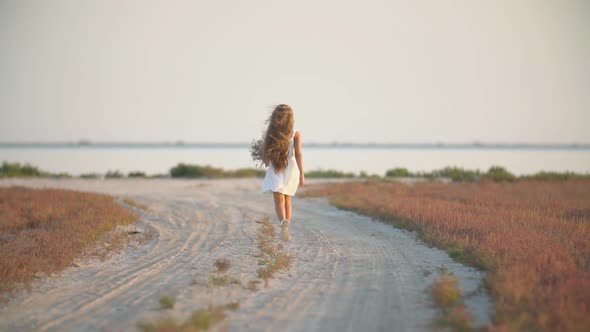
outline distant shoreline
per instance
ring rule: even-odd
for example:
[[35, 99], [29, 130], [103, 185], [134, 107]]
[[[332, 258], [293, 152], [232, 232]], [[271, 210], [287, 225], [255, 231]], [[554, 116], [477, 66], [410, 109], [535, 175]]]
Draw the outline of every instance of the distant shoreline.
[[[347, 142], [317, 143], [312, 142], [304, 144], [306, 148], [329, 149], [446, 149], [469, 150], [579, 150], [590, 150], [590, 143], [495, 143], [491, 142], [457, 143], [445, 143], [441, 142], [427, 143], [351, 143]], [[81, 140], [77, 142], [0, 142], [0, 148], [86, 148], [109, 149], [113, 148], [118, 149], [157, 149], [176, 148], [199, 149], [206, 148], [233, 149], [241, 148], [249, 149], [250, 143], [230, 143], [208, 142], [184, 142], [182, 141], [172, 142], [94, 142]]]

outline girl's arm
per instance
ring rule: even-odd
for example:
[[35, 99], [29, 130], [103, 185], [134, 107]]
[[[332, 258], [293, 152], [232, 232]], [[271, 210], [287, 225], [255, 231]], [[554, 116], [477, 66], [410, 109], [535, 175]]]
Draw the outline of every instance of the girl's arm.
[[299, 186], [303, 186], [305, 184], [304, 165], [302, 150], [301, 145], [301, 134], [297, 131], [295, 134], [294, 138], [295, 148], [295, 156], [296, 160], [300, 173], [300, 175]]

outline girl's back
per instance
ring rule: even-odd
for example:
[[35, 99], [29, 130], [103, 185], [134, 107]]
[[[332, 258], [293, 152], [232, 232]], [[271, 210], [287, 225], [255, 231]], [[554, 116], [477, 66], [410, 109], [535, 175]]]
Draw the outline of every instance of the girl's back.
[[300, 174], [295, 157], [294, 148], [294, 139], [297, 131], [293, 131], [293, 134], [289, 142], [288, 148], [287, 163], [286, 167], [281, 170], [277, 170], [274, 166], [272, 161], [270, 161], [263, 184], [263, 192], [279, 192], [283, 194], [292, 196], [296, 193], [299, 183], [299, 178]]

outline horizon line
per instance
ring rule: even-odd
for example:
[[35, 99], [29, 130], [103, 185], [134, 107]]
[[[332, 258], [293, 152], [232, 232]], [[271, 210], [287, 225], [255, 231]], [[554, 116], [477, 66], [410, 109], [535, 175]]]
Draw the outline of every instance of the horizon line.
[[[303, 145], [313, 147], [373, 148], [530, 148], [534, 149], [538, 148], [561, 149], [590, 149], [590, 143], [576, 142], [503, 142], [481, 141], [476, 141], [467, 142], [445, 142], [441, 141], [407, 142], [350, 142], [342, 141], [320, 142], [308, 142]], [[16, 148], [21, 147], [25, 148], [28, 147], [224, 147], [228, 148], [235, 147], [248, 147], [252, 143], [244, 142], [227, 142], [185, 141], [181, 140], [169, 141], [92, 141], [85, 139], [81, 139], [76, 141], [0, 141], [0, 147]]]

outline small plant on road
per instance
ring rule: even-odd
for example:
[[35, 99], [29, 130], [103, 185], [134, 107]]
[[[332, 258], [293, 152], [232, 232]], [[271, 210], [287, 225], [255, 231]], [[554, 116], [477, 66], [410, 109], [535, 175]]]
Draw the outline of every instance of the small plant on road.
[[230, 267], [230, 263], [229, 259], [225, 258], [220, 258], [216, 260], [215, 259], [214, 266], [216, 269], [217, 273], [223, 274], [223, 273], [227, 272]]
[[290, 268], [291, 264], [291, 258], [285, 251], [284, 246], [280, 243], [276, 243], [274, 237], [275, 231], [273, 226], [268, 217], [265, 217], [262, 223], [262, 227], [260, 228], [257, 240], [257, 243], [259, 251], [257, 254], [258, 259], [262, 266], [257, 272], [258, 277], [265, 280], [266, 285], [268, 285], [268, 279], [272, 277], [277, 271]]
[[165, 295], [161, 297], [159, 301], [161, 309], [171, 309], [174, 307], [175, 303], [175, 299], [173, 296]]
[[239, 307], [239, 301], [234, 301], [223, 305], [217, 306], [209, 306], [209, 308], [196, 310], [189, 318], [182, 322], [178, 322], [174, 319], [170, 317], [164, 318], [154, 322], [138, 322], [137, 326], [141, 331], [146, 332], [174, 331], [191, 332], [206, 331], [225, 319], [227, 315], [225, 310], [237, 310]]
[[215, 286], [224, 286], [236, 284], [237, 285], [241, 284], [239, 280], [237, 278], [227, 275], [216, 275], [214, 274], [210, 276], [210, 282]]

